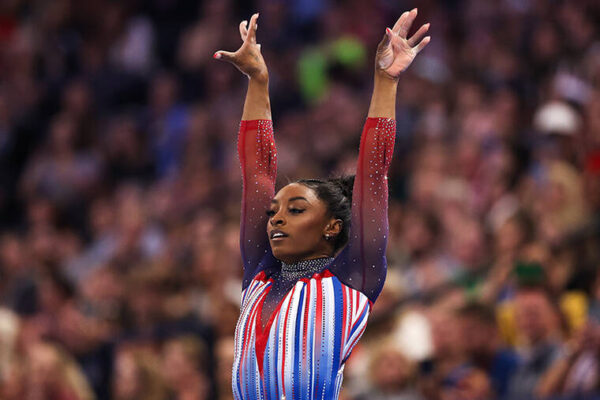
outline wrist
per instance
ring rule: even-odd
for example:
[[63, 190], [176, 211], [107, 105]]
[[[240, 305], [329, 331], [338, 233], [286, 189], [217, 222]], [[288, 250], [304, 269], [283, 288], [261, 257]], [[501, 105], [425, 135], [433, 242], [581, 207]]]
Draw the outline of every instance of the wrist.
[[257, 73], [250, 75], [248, 75], [250, 82], [252, 82], [261, 85], [268, 85], [269, 81], [269, 79], [268, 72], [264, 72], [262, 73]]
[[376, 73], [374, 79], [374, 89], [382, 93], [389, 93], [395, 97], [397, 91], [398, 83], [398, 79], [396, 79], [383, 72], [384, 73]]
[[376, 83], [380, 82], [386, 84], [393, 85], [397, 85], [399, 81], [399, 77], [394, 77], [384, 71], [380, 69], [376, 68], [375, 70], [374, 79]]

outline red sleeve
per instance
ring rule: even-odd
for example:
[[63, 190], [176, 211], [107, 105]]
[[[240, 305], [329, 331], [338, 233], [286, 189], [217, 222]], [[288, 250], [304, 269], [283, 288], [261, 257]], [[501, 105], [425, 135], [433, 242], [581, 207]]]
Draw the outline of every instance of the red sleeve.
[[246, 288], [254, 276], [259, 272], [269, 266], [264, 264], [273, 262], [270, 247], [266, 233], [267, 216], [266, 212], [274, 195], [276, 175], [276, 164], [277, 158], [273, 132], [272, 120], [252, 120], [250, 121], [241, 121], [238, 138], [238, 153], [241, 167], [243, 186], [241, 209], [240, 240], [241, 253], [244, 267], [244, 275], [243, 288]]
[[330, 269], [343, 283], [360, 291], [374, 302], [383, 288], [387, 267], [385, 255], [387, 243], [388, 229], [388, 187], [387, 176], [393, 155], [395, 136], [396, 124], [394, 119], [381, 118], [368, 118], [364, 126], [362, 134], [352, 199], [352, 214], [349, 241], [346, 246], [335, 259]]

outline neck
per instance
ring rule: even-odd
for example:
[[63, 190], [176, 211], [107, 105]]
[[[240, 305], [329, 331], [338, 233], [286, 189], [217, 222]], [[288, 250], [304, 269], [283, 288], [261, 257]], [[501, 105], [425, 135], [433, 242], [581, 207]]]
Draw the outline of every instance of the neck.
[[334, 253], [332, 249], [330, 252], [323, 251], [322, 253], [318, 253], [313, 255], [302, 258], [278, 258], [281, 262], [290, 265], [312, 260], [328, 258], [334, 258]]
[[299, 278], [303, 276], [312, 274], [320, 272], [333, 260], [333, 257], [326, 256], [324, 257], [302, 260], [292, 263], [282, 262], [281, 270], [282, 276], [289, 278]]

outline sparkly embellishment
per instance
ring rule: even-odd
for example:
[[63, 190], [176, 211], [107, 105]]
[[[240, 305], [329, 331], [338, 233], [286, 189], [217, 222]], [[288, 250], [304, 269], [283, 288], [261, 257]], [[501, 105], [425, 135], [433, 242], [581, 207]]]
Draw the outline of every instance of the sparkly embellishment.
[[316, 259], [304, 260], [291, 264], [287, 264], [282, 261], [281, 272], [281, 278], [289, 280], [297, 280], [303, 277], [306, 277], [322, 271], [325, 267], [333, 261], [333, 257], [327, 257], [325, 258], [320, 258]]
[[[237, 327], [233, 381], [234, 398], [307, 398], [312, 397], [304, 392], [304, 385], [299, 386], [302, 393], [297, 393], [298, 382], [308, 381], [313, 398], [334, 398], [325, 392], [325, 386], [343, 370], [343, 364], [332, 365], [332, 354], [336, 354], [340, 363], [347, 358], [353, 346], [342, 347], [346, 352], [341, 358], [339, 349], [331, 349], [331, 334], [336, 335], [341, 331], [335, 326], [340, 311], [336, 306], [341, 303], [349, 318], [363, 317], [356, 340], [362, 333], [371, 307], [367, 300], [375, 301], [381, 290], [385, 275], [385, 248], [388, 230], [387, 211], [387, 175], [391, 161], [396, 133], [394, 119], [368, 118], [363, 131], [355, 188], [360, 188], [360, 194], [353, 197], [350, 242], [337, 259], [306, 260], [292, 265], [283, 264], [272, 257], [265, 233], [266, 215], [264, 211], [274, 193], [277, 154], [275, 148], [271, 121], [243, 121], [238, 142], [244, 180], [244, 197], [241, 241], [245, 270], [242, 309]], [[361, 307], [355, 302], [333, 302], [339, 293], [353, 296], [363, 302]], [[300, 360], [299, 374], [289, 364], [286, 355], [298, 351], [301, 357], [291, 359]], [[345, 285], [345, 290], [332, 290], [333, 285]], [[321, 369], [334, 372], [332, 376], [322, 374]], [[265, 317], [273, 316], [265, 325]]]

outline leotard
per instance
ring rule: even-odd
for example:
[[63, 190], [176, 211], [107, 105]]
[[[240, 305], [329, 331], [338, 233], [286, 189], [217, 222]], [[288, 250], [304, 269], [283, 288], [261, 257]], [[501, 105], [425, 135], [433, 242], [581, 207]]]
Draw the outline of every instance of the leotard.
[[[263, 399], [328, 399], [337, 399], [342, 384], [344, 364], [364, 331], [369, 313], [383, 286], [386, 274], [385, 252], [388, 232], [387, 205], [388, 194], [387, 175], [393, 152], [395, 133], [395, 119], [368, 118], [362, 131], [358, 162], [353, 192], [352, 214], [349, 241], [336, 257], [304, 261], [291, 265], [283, 264], [272, 255], [266, 232], [267, 217], [265, 213], [275, 193], [275, 184], [277, 157], [271, 120], [242, 121], [239, 128], [238, 150], [242, 171], [243, 185], [240, 242], [244, 270], [241, 311], [235, 334], [235, 353], [232, 382], [234, 398], [238, 400]], [[260, 322], [263, 309], [271, 313], [266, 323]]]

